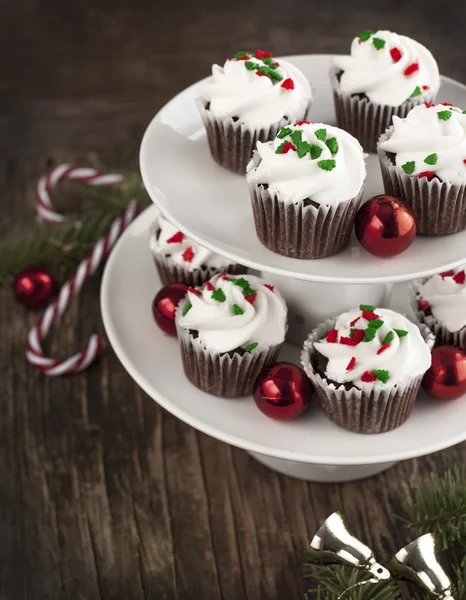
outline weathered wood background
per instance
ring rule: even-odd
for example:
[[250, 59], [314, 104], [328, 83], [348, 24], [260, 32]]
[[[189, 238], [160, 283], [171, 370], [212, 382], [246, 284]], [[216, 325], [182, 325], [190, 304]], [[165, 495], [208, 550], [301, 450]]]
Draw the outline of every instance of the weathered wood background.
[[[302, 598], [301, 562], [311, 535], [331, 510], [345, 509], [354, 528], [384, 558], [408, 541], [393, 516], [424, 474], [465, 460], [465, 444], [426, 458], [405, 462], [383, 475], [364, 482], [341, 485], [318, 485], [292, 480], [269, 471], [242, 452], [202, 435], [162, 410], [139, 390], [108, 348], [102, 361], [84, 375], [60, 379], [43, 378], [24, 361], [24, 340], [35, 317], [17, 306], [9, 289], [0, 294], [0, 598], [8, 600], [214, 599], [243, 600]], [[64, 161], [105, 168], [137, 169], [138, 146], [145, 127], [156, 111], [175, 93], [208, 73], [211, 64], [239, 48], [262, 47], [277, 54], [345, 52], [353, 35], [366, 27], [394, 29], [425, 42], [437, 56], [443, 73], [466, 81], [464, 38], [466, 5], [460, 0], [442, 3], [432, 0], [405, 3], [298, 0], [259, 2], [204, 2], [97, 0], [91, 3], [74, 0], [3, 0], [0, 4], [0, 195], [2, 236], [34, 219], [33, 200], [36, 180], [48, 166]], [[101, 328], [97, 284], [95, 280], [67, 315], [53, 340], [54, 350], [66, 352], [79, 347], [92, 329]]]

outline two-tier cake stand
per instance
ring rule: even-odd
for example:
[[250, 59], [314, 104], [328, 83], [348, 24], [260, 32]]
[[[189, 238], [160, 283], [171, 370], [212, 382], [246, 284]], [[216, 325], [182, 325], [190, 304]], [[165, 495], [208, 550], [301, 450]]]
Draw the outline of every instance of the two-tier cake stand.
[[[103, 280], [101, 302], [105, 326], [110, 340], [123, 365], [140, 386], [161, 405], [188, 424], [227, 443], [243, 448], [268, 467], [295, 477], [317, 481], [346, 481], [369, 476], [385, 470], [397, 461], [427, 454], [466, 440], [466, 397], [445, 404], [429, 398], [421, 392], [411, 416], [403, 426], [389, 433], [372, 436], [356, 434], [340, 429], [330, 422], [315, 404], [300, 419], [287, 423], [272, 421], [259, 412], [251, 397], [231, 400], [211, 396], [195, 388], [184, 376], [176, 338], [167, 337], [156, 326], [151, 315], [151, 302], [160, 285], [149, 251], [149, 234], [157, 209], [153, 206], [141, 215], [122, 237], [109, 259]], [[256, 236], [245, 179], [221, 168], [211, 159], [202, 122], [195, 106], [197, 84], [181, 92], [159, 112], [149, 126], [142, 142], [140, 159], [142, 176], [148, 192], [160, 211], [186, 234], [208, 248], [262, 273], [263, 277], [278, 287], [287, 300], [290, 324], [289, 341], [281, 357], [298, 364], [300, 345], [317, 322], [363, 303], [389, 306], [411, 315], [405, 282], [460, 265], [466, 258], [466, 232], [439, 238], [418, 237], [406, 252], [389, 260], [379, 259], [365, 252], [354, 238], [343, 253], [326, 259], [301, 261], [274, 254], [261, 245]], [[299, 56], [286, 58], [309, 76], [315, 95], [310, 117], [313, 122], [335, 123], [331, 94], [327, 78], [331, 56]], [[440, 99], [466, 106], [466, 87], [443, 77]], [[369, 156], [365, 198], [383, 192], [377, 157]]]

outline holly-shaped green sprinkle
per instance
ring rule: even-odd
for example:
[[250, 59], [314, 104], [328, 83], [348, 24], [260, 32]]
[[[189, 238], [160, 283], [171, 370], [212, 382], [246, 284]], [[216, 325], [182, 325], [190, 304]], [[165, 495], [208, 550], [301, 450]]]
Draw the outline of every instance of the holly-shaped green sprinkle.
[[224, 291], [220, 288], [219, 288], [215, 290], [214, 291], [211, 296], [213, 300], [217, 301], [218, 302], [223, 302], [227, 299], [226, 298]]
[[253, 295], [257, 292], [255, 290], [251, 288], [249, 281], [244, 278], [239, 278], [237, 279], [232, 279], [231, 281], [236, 285], [242, 288], [242, 293], [246, 296]]
[[409, 161], [402, 165], [402, 168], [406, 174], [412, 174], [415, 168], [415, 161]]
[[434, 165], [437, 163], [437, 159], [438, 159], [436, 152], [432, 154], [428, 155], [424, 160], [425, 163], [430, 165]]
[[249, 56], [252, 54], [249, 52], [239, 51], [235, 53], [234, 56], [235, 59], [241, 58], [245, 56]]
[[332, 137], [325, 141], [325, 143], [331, 152], [332, 154], [336, 154], [338, 151], [338, 143], [336, 138], [334, 137]]
[[188, 303], [183, 310], [182, 315], [183, 316], [185, 316], [189, 311], [192, 307], [192, 304], [190, 303]]
[[366, 311], [374, 312], [376, 308], [375, 306], [371, 305], [360, 304], [359, 309], [362, 311]]
[[297, 144], [297, 153], [299, 158], [303, 158], [310, 150], [311, 149], [311, 145], [306, 141], [302, 141]]
[[372, 327], [368, 327], [365, 331], [365, 336], [363, 340], [363, 342], [367, 342], [371, 341], [376, 337], [377, 333], [377, 329]]
[[408, 335], [408, 331], [406, 330], [394, 329], [395, 333], [400, 337], [404, 337]]
[[237, 304], [233, 304], [233, 311], [235, 315], [242, 315], [244, 314], [244, 310], [238, 305]]
[[285, 144], [285, 142], [281, 142], [283, 143], [279, 145], [275, 151], [276, 154], [282, 154], [283, 149]]
[[383, 383], [387, 383], [388, 379], [389, 379], [390, 375], [388, 370], [384, 370], [380, 369], [382, 370], [376, 370], [372, 371], [372, 372], [377, 379]]
[[290, 137], [293, 142], [296, 146], [300, 143], [302, 142], [302, 130], [294, 130], [290, 135]]
[[394, 337], [394, 333], [393, 331], [389, 331], [386, 335], [382, 342], [382, 346], [383, 345], [391, 343]]
[[253, 70], [258, 69], [258, 64], [251, 61], [245, 61], [245, 67], [249, 70]]
[[326, 139], [327, 135], [327, 130], [324, 128], [322, 128], [315, 131], [315, 135], [318, 140], [323, 141]]
[[273, 62], [273, 59], [270, 57], [266, 57], [261, 59], [266, 65], [271, 66]]
[[323, 170], [328, 171], [332, 171], [335, 167], [336, 169], [336, 161], [333, 159], [328, 159], [326, 160], [322, 160], [317, 163], [319, 167]]
[[282, 139], [288, 135], [292, 132], [292, 129], [288, 127], [282, 127], [277, 135], [277, 138]]
[[373, 34], [374, 33], [373, 31], [369, 29], [366, 29], [362, 31], [359, 37], [359, 39], [363, 42], [367, 41]]
[[384, 323], [384, 321], [380, 319], [371, 319], [368, 324], [368, 327], [375, 329], [379, 329]]
[[413, 92], [410, 97], [413, 98], [421, 95], [422, 94], [422, 90], [421, 90], [420, 86], [416, 86], [415, 90]]
[[273, 69], [268, 68], [266, 74], [270, 76], [273, 79], [280, 81], [284, 78], [283, 77]]
[[313, 144], [311, 145], [310, 146], [310, 152], [311, 158], [315, 160], [316, 159], [320, 157], [322, 153], [322, 148], [319, 146]]
[[386, 44], [386, 40], [385, 40], [381, 38], [375, 38], [375, 36], [372, 40], [372, 42], [374, 46], [377, 50], [380, 50], [384, 48]]
[[258, 342], [253, 342], [244, 347], [244, 351], [246, 352], [250, 352], [255, 348], [258, 346]]
[[438, 118], [441, 120], [446, 121], [450, 119], [452, 115], [452, 112], [448, 110], [443, 110], [445, 111], [439, 111], [437, 114]]

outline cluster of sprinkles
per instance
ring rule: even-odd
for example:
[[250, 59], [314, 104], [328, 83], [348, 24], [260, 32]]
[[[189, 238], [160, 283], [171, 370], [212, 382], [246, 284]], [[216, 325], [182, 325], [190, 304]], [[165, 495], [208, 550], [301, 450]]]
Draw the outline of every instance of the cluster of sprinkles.
[[[464, 270], [461, 270], [456, 273], [453, 269], [440, 273], [441, 279], [451, 278], [456, 284], [460, 285], [464, 285], [466, 278], [466, 274]], [[422, 311], [426, 312], [430, 307], [429, 303], [421, 297], [418, 298], [418, 304]]]
[[[229, 281], [240, 288], [246, 301], [253, 304], [256, 299], [257, 291], [252, 288], [249, 281], [245, 277], [237, 278], [229, 278], [226, 273], [222, 273], [218, 276], [225, 281]], [[211, 292], [211, 298], [218, 303], [223, 303], [227, 299], [223, 289], [214, 287], [214, 286], [209, 280], [205, 285], [205, 290]], [[236, 303], [232, 307], [233, 315], [238, 316], [243, 315], [245, 311]], [[258, 346], [258, 342], [251, 342], [242, 349], [246, 352], [249, 352]], [[202, 296], [202, 291], [191, 287], [188, 287], [187, 291], [197, 296]], [[192, 304], [188, 302], [184, 308], [182, 314], [184, 316], [189, 312], [192, 307]], [[274, 293], [274, 286], [270, 284], [265, 284], [263, 285], [273, 293]]]
[[[281, 87], [285, 90], [294, 90], [294, 81], [290, 78], [285, 79], [275, 70], [280, 66], [271, 53], [257, 49], [254, 53], [250, 52], [239, 51], [233, 56], [233, 60], [238, 61], [243, 61], [245, 68], [251, 71], [255, 71], [255, 74], [260, 77], [267, 77], [273, 82], [282, 82]], [[261, 64], [251, 60], [253, 57], [261, 62]]]
[[[166, 240], [166, 243], [171, 244], [180, 244], [183, 242], [185, 235], [180, 231], [176, 232], [176, 233]], [[195, 255], [193, 249], [190, 245], [182, 254], [183, 261], [190, 263], [193, 259]]]
[[[300, 129], [292, 129], [289, 127], [282, 127], [276, 136], [279, 139], [289, 138], [281, 143], [274, 152], [277, 154], [285, 154], [291, 151], [296, 152], [299, 158], [303, 158], [309, 154], [312, 160], [317, 160], [321, 155], [323, 150], [320, 145], [310, 143], [302, 139], [303, 131]], [[339, 149], [337, 137], [332, 136], [328, 137], [327, 129], [321, 128], [313, 132], [317, 139], [325, 144], [333, 155], [337, 154]], [[317, 164], [322, 170], [331, 171], [336, 167], [336, 163], [335, 159], [319, 160]], [[299, 121], [293, 125], [300, 126], [311, 123], [307, 121]]]
[[[374, 36], [375, 31], [368, 29], [362, 31], [358, 39], [359, 44], [367, 42], [370, 40], [375, 49], [379, 51], [386, 47], [386, 40]], [[409, 77], [419, 70], [419, 63], [416, 61], [406, 67], [402, 74], [406, 77]], [[396, 47], [390, 48], [390, 55], [394, 63], [396, 63], [400, 61], [402, 57], [402, 53], [400, 49]], [[413, 98], [422, 95], [423, 91], [427, 91], [431, 88], [427, 85], [423, 85], [421, 86], [416, 86], [410, 97]]]
[[[337, 343], [352, 346], [356, 346], [361, 343], [366, 343], [371, 341], [376, 337], [378, 329], [383, 326], [384, 322], [374, 311], [376, 310], [374, 306], [361, 304], [359, 308], [361, 311], [361, 315], [355, 318], [350, 324], [350, 337], [340, 336], [338, 330], [333, 329], [328, 332], [326, 339], [327, 343]], [[366, 371], [361, 375], [361, 381], [366, 382], [371, 382], [380, 381], [385, 384], [389, 380], [390, 374], [388, 370], [378, 369], [380, 370]], [[377, 351], [377, 355], [381, 354], [389, 348], [396, 334], [399, 338], [407, 336], [409, 331], [398, 329], [393, 329], [386, 334], [379, 349]], [[352, 356], [346, 368], [347, 372], [352, 370], [356, 365], [356, 357]], [[369, 322], [366, 329], [361, 329], [356, 327], [361, 318]]]

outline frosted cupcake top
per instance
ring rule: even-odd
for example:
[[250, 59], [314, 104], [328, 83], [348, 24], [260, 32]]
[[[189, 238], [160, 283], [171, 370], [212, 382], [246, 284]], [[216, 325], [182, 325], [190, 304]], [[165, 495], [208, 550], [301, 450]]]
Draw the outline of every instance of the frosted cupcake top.
[[359, 310], [344, 313], [338, 317], [335, 326], [324, 340], [314, 343], [315, 350], [329, 359], [325, 373], [329, 379], [339, 383], [349, 382], [362, 389], [370, 390], [372, 386], [391, 387], [401, 383], [407, 383], [411, 379], [423, 374], [431, 365], [431, 353], [418, 328], [405, 317], [389, 309], [378, 309], [369, 305], [361, 305]]
[[404, 119], [393, 116], [393, 131], [387, 140], [380, 143], [379, 147], [386, 152], [396, 154], [396, 165], [409, 175], [420, 177], [431, 177], [435, 175], [442, 180], [460, 184], [466, 183], [466, 112], [448, 103], [434, 104], [426, 103], [412, 109]]
[[466, 284], [465, 267], [460, 267], [433, 276], [417, 287], [420, 308], [425, 311], [430, 308], [432, 314], [439, 323], [443, 325], [451, 332], [456, 332], [466, 326]]
[[376, 31], [366, 30], [352, 41], [350, 56], [336, 56], [333, 61], [334, 65], [343, 71], [340, 81], [340, 91], [347, 94], [365, 94], [372, 103], [398, 107], [409, 98], [421, 97], [430, 92], [436, 92], [440, 84], [440, 78], [437, 63], [428, 49], [411, 38], [388, 31]]
[[211, 77], [199, 87], [200, 96], [206, 102], [210, 103], [209, 110], [216, 117], [220, 119], [231, 117], [239, 119], [243, 123], [254, 128], [268, 127], [286, 117], [290, 120], [301, 118], [305, 114], [312, 96], [310, 84], [301, 71], [286, 61], [273, 59], [272, 54], [259, 50], [255, 52], [238, 52], [222, 66], [213, 65]]
[[287, 307], [278, 290], [261, 279], [250, 275], [246, 276], [230, 277], [224, 274], [220, 274], [213, 277], [201, 290], [189, 289], [187, 303], [177, 317], [179, 326], [191, 330], [197, 331], [199, 339], [206, 348], [221, 353], [227, 352], [241, 348], [247, 353], [256, 349], [263, 350], [270, 346], [281, 344], [284, 340], [286, 331]]
[[154, 255], [159, 255], [168, 256], [178, 265], [191, 272], [199, 268], [204, 265], [212, 268], [221, 270], [234, 263], [233, 261], [213, 253], [195, 242], [189, 238], [175, 227], [161, 215], [158, 215], [155, 222], [150, 240], [150, 249]]
[[247, 168], [247, 181], [251, 184], [267, 184], [271, 193], [276, 194], [280, 200], [286, 203], [295, 203], [308, 198], [320, 204], [334, 205], [353, 198], [359, 193], [366, 177], [366, 169], [363, 150], [358, 141], [347, 132], [339, 128], [319, 123], [312, 124], [307, 121], [301, 121], [282, 128], [273, 141], [265, 143], [257, 142], [257, 155], [252, 159]]

